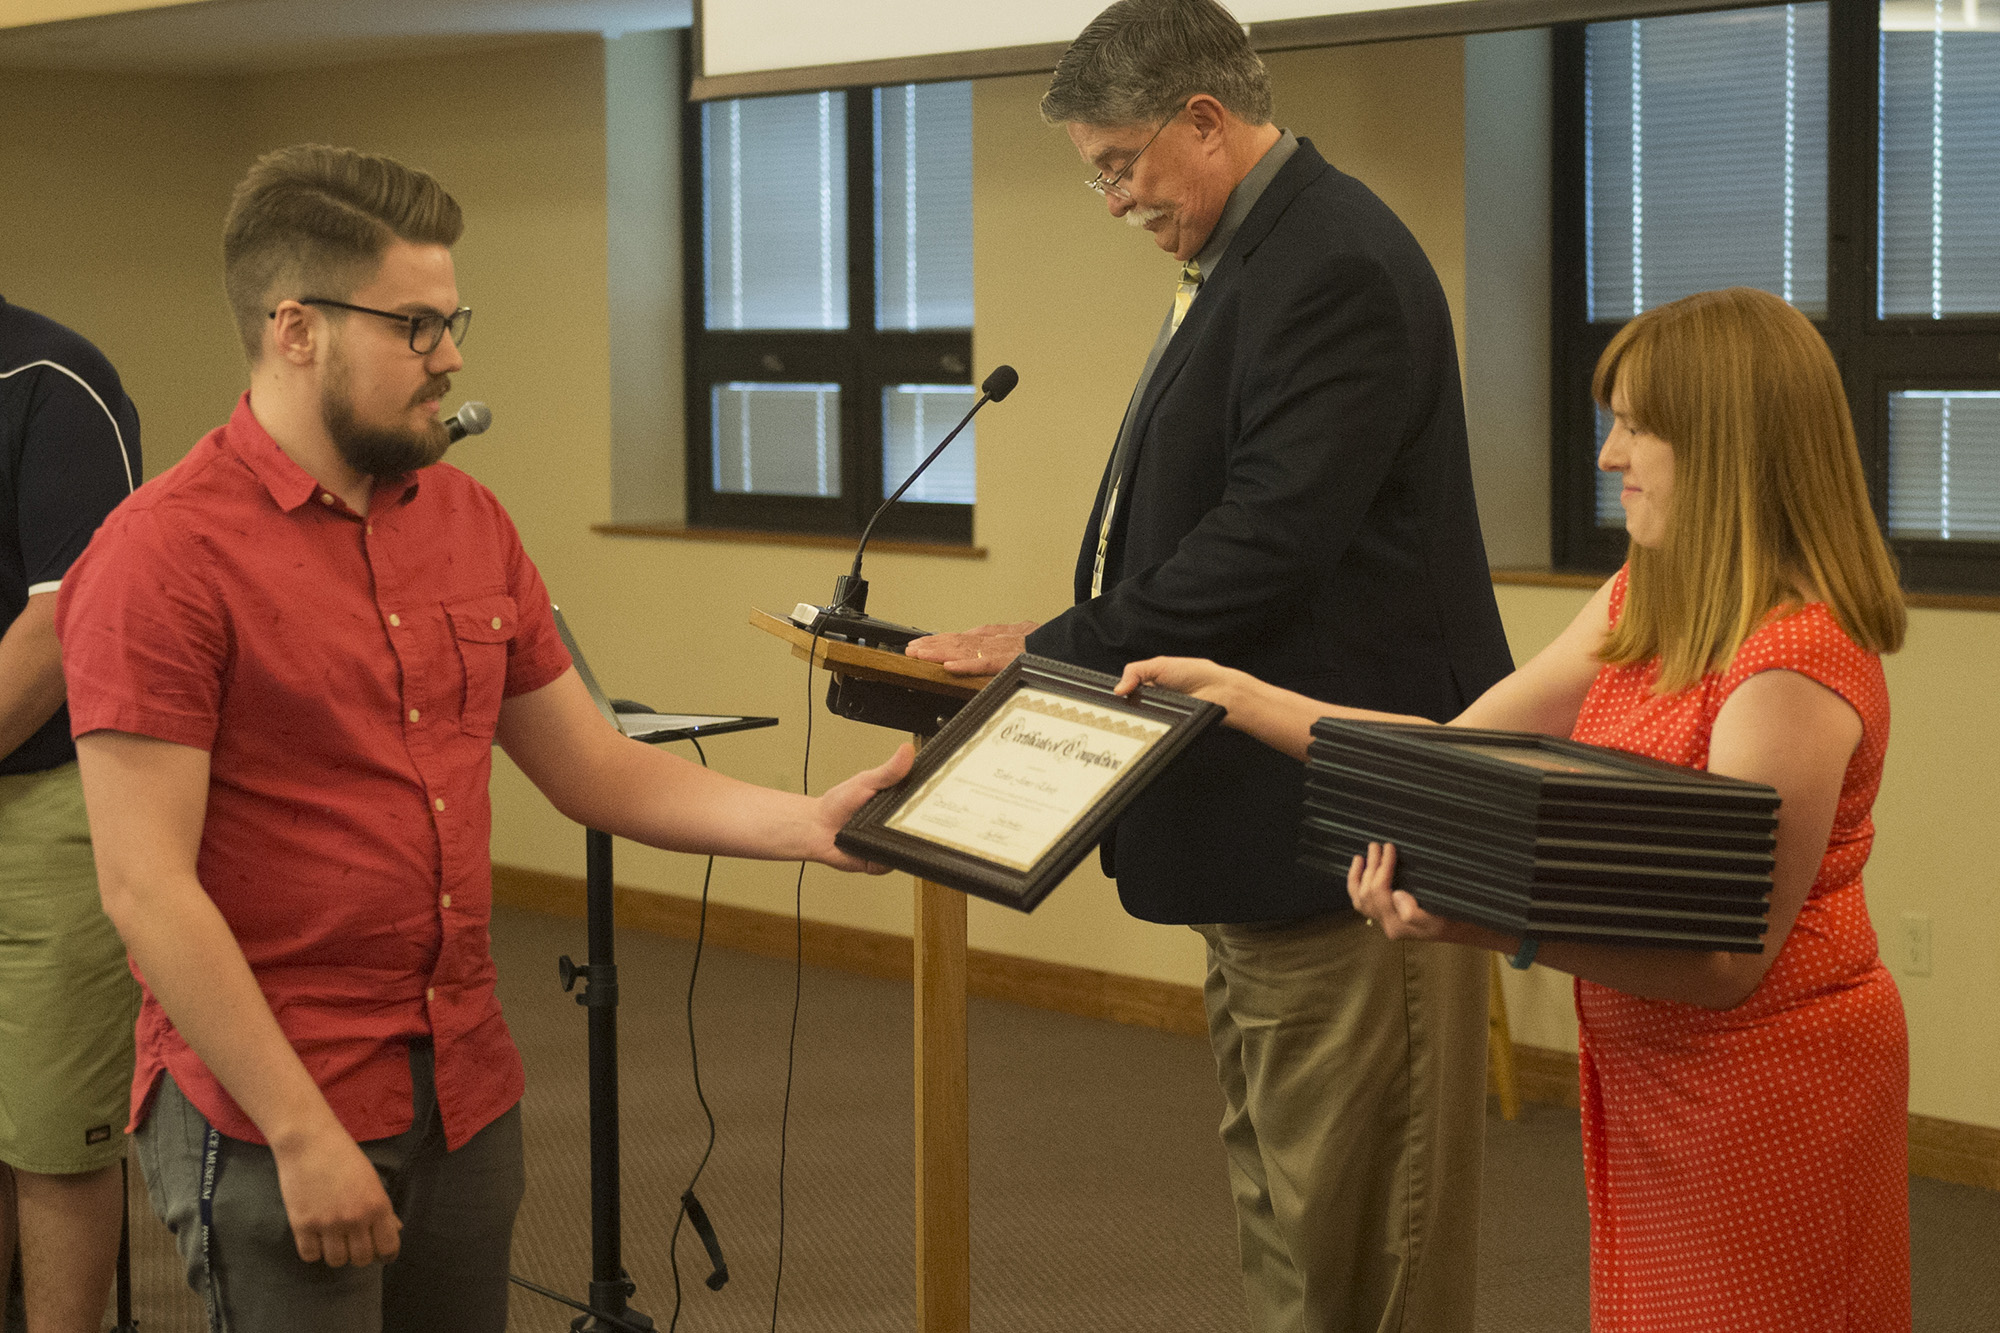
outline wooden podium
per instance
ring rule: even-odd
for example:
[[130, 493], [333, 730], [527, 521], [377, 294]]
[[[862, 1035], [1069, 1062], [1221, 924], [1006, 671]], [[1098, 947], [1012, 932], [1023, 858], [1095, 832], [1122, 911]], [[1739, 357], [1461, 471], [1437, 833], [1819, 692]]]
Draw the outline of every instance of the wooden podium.
[[[968, 1333], [970, 1312], [966, 983], [966, 896], [938, 884], [916, 880], [914, 918], [916, 1307], [918, 1333]], [[919, 745], [984, 684], [984, 679], [953, 676], [935, 664], [880, 650], [815, 637], [784, 618], [753, 610], [750, 624], [791, 644], [793, 655], [831, 672], [829, 707], [844, 717], [912, 732]]]

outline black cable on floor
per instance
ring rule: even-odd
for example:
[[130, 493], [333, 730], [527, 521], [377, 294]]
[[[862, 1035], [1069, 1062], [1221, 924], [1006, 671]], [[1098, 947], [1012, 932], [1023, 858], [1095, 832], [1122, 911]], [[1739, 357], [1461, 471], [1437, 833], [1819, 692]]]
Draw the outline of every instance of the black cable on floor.
[[[715, 857], [707, 857], [700, 897], [697, 933], [686, 998], [686, 1016], [693, 1087], [706, 1121], [708, 1137], [701, 1159], [684, 1189], [669, 1243], [670, 1268], [673, 1280], [674, 1302], [667, 1333], [674, 1333], [683, 1306], [683, 1291], [678, 1263], [677, 1245], [683, 1222], [688, 1220], [695, 1188], [713, 1153], [717, 1135], [715, 1117], [705, 1097], [700, 1072], [694, 1008], [696, 989], [704, 949], [706, 922]], [[717, 1290], [727, 1277], [727, 1268], [718, 1264], [708, 1284]], [[708, 768], [705, 754], [697, 738], [689, 737], [702, 766]], [[719, 1256], [719, 1249], [710, 1252]]]

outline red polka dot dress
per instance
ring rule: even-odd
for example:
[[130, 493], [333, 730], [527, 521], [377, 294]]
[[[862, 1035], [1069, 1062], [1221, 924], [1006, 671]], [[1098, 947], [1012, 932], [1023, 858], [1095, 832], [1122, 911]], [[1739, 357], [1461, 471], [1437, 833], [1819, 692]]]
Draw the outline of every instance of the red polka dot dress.
[[[1580, 712], [1573, 738], [1705, 769], [1714, 719], [1735, 688], [1755, 673], [1776, 669], [1798, 672], [1835, 691], [1858, 712], [1864, 733], [1846, 771], [1826, 854], [1799, 917], [1763, 981], [1743, 1006], [1727, 1011], [1642, 999], [1581, 980], [1575, 986], [1580, 1025], [1582, 1125], [1592, 1238], [1591, 1311], [1596, 1332], [1833, 1333], [1910, 1329], [1907, 1187], [1907, 1031], [1899, 994], [1881, 961], [1863, 898], [1861, 872], [1872, 846], [1871, 808], [1880, 780], [1890, 715], [1881, 661], [1852, 642], [1823, 603], [1774, 617], [1747, 640], [1729, 667], [1668, 696], [1653, 695], [1659, 662], [1602, 668]], [[1622, 611], [1627, 577], [1620, 571], [1610, 601], [1613, 621]]]

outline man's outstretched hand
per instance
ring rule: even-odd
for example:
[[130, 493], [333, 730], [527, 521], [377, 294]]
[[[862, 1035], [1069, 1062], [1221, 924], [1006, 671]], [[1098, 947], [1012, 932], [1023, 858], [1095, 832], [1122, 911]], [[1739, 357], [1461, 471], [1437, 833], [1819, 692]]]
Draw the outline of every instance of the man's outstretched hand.
[[828, 791], [816, 802], [817, 846], [807, 854], [807, 859], [815, 860], [841, 870], [886, 874], [890, 868], [855, 857], [837, 847], [833, 839], [857, 811], [879, 792], [893, 786], [907, 775], [915, 753], [913, 745], [904, 742], [884, 764], [856, 774]]
[[992, 676], [1002, 670], [1025, 649], [1025, 639], [1040, 623], [1024, 621], [1004, 624], [988, 624], [958, 633], [931, 635], [911, 641], [904, 650], [908, 656], [937, 663], [953, 674], [972, 676]]

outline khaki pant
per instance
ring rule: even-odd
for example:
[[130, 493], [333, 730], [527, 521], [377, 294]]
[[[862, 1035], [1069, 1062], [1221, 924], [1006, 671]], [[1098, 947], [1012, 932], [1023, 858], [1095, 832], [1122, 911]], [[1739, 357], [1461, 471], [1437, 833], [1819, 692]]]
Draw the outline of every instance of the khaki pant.
[[1391, 942], [1359, 918], [1341, 913], [1285, 924], [1198, 926], [1209, 945], [1205, 1003], [1226, 1108], [1221, 1128], [1239, 1220], [1239, 1242], [1254, 1333], [1468, 1333], [1472, 1329], [1485, 1110], [1487, 965], [1483, 954], [1453, 946]]
[[64, 1175], [96, 1171], [123, 1158], [140, 991], [127, 966], [125, 947], [101, 907], [80, 780], [75, 762], [42, 772], [0, 776], [0, 1162], [37, 1174]]

